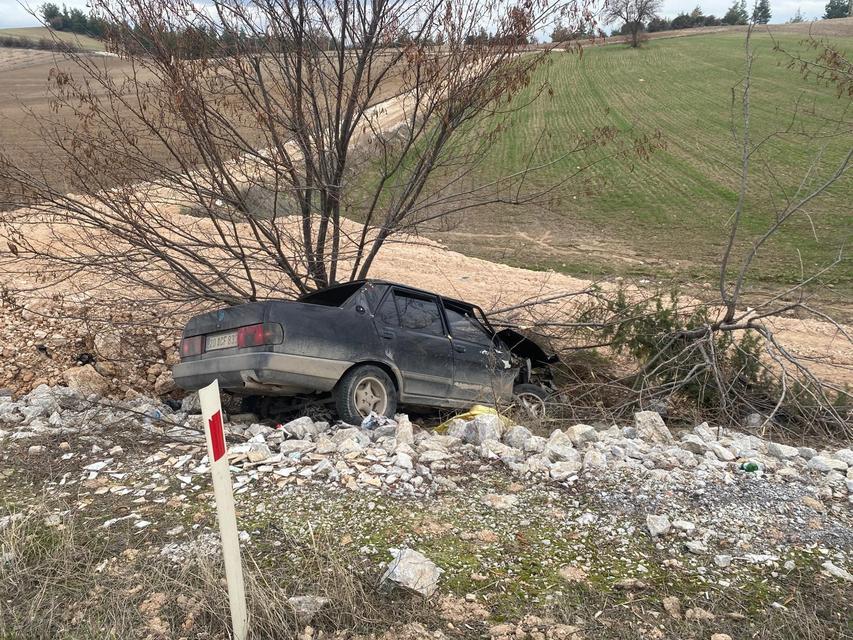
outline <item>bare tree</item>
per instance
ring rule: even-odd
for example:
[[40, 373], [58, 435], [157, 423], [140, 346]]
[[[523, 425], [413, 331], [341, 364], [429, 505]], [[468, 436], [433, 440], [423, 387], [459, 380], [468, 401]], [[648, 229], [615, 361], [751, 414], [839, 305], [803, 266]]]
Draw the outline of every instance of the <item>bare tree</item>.
[[[850, 120], [849, 88], [853, 70], [847, 57], [833, 45], [810, 40], [817, 57], [808, 60], [801, 52], [789, 55], [790, 65], [836, 93], [840, 103], [837, 109], [818, 115], [813, 104], [803, 110], [796, 99], [792, 117], [784, 128], [756, 135], [752, 101], [753, 52], [750, 27], [745, 42], [745, 63], [742, 79], [732, 90], [732, 143], [738, 148], [740, 164], [730, 168], [736, 177], [738, 197], [729, 218], [718, 270], [718, 292], [710, 300], [630, 287], [617, 289], [603, 284], [578, 292], [547, 296], [497, 311], [506, 323], [527, 327], [569, 350], [607, 349], [630, 357], [640, 366], [615, 376], [595, 369], [583, 375], [568, 367], [564, 374], [570, 385], [566, 409], [573, 418], [587, 419], [607, 408], [617, 414], [642, 405], [671, 404], [713, 414], [720, 424], [740, 424], [747, 413], [761, 414], [764, 430], [772, 425], [799, 434], [809, 431], [825, 436], [850, 438], [853, 433], [853, 410], [848, 389], [834, 377], [820, 355], [799, 352], [781, 339], [774, 326], [780, 317], [814, 318], [834, 330], [837, 344], [853, 345], [853, 332], [821, 308], [815, 294], [823, 279], [845, 260], [844, 245], [850, 238], [828, 238], [838, 250], [834, 258], [809, 270], [802, 263], [799, 281], [779, 291], [763, 292], [749, 285], [757, 259], [764, 253], [779, 250], [774, 244], [798, 218], [817, 226], [812, 218], [829, 214], [821, 204], [827, 197], [845, 197], [853, 164], [853, 124]], [[793, 187], [773, 166], [772, 143], [777, 137], [801, 141], [803, 151], [816, 147]], [[756, 191], [771, 192], [774, 209], [765, 227], [758, 226], [753, 196]], [[849, 377], [849, 363], [835, 369], [842, 379]]]
[[[561, 18], [579, 26], [593, 20], [585, 0], [570, 4], [505, 0], [379, 0], [373, 3], [259, 0], [218, 0], [208, 5], [176, 0], [94, 0], [94, 12], [109, 25], [108, 42], [128, 70], [117, 73], [105, 58], [70, 53], [74, 71], [58, 70], [51, 79], [55, 109], [74, 116], [60, 122], [42, 121], [43, 134], [66, 163], [69, 184], [60, 184], [11, 153], [0, 154], [0, 207], [5, 238], [14, 252], [11, 269], [27, 264], [22, 258], [37, 258], [55, 277], [83, 276], [156, 291], [160, 298], [238, 303], [288, 291], [300, 292], [367, 275], [381, 247], [392, 238], [418, 232], [448, 214], [496, 202], [521, 203], [536, 195], [523, 189], [524, 176], [537, 166], [484, 183], [476, 181], [476, 170], [514, 109], [525, 103], [511, 102], [522, 90], [532, 100], [546, 87], [533, 75], [549, 51], [527, 49], [532, 35]], [[568, 144], [566, 155], [610, 139], [604, 129]], [[467, 37], [485, 26], [494, 34], [484, 42]]]
[[662, 4], [661, 0], [611, 0], [606, 6], [605, 13], [609, 23], [622, 22], [630, 35], [630, 46], [636, 48], [640, 46], [642, 33], [647, 22], [656, 16]]

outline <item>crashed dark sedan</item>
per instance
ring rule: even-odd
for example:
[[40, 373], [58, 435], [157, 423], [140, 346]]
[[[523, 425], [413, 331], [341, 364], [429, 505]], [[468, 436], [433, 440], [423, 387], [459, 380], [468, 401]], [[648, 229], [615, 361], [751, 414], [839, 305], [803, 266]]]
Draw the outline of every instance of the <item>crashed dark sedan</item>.
[[333, 402], [342, 421], [356, 424], [372, 412], [391, 417], [400, 406], [432, 408], [467, 408], [474, 404], [505, 405], [514, 402], [534, 413], [543, 410], [548, 393], [550, 365], [558, 359], [521, 334], [511, 329], [495, 330], [479, 306], [387, 281], [361, 280], [309, 293], [294, 301], [266, 301], [235, 306], [195, 316], [185, 325], [181, 345], [181, 362], [173, 368], [174, 381], [185, 390], [197, 390], [218, 378], [220, 388], [241, 397], [261, 414], [283, 411], [307, 402]]

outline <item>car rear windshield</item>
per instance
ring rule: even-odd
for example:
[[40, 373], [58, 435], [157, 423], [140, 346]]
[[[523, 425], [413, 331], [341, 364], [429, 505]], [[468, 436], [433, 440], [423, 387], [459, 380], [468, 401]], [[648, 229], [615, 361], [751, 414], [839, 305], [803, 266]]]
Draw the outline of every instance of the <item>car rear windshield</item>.
[[307, 294], [298, 299], [300, 302], [317, 305], [337, 307], [342, 306], [355, 293], [365, 284], [362, 282], [355, 282], [348, 284], [337, 286]]

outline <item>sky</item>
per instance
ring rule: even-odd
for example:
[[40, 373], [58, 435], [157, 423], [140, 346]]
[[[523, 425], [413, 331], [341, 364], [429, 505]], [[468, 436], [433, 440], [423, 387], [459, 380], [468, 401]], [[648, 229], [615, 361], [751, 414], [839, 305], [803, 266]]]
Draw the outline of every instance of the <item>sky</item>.
[[[823, 15], [826, 0], [770, 0], [772, 16], [771, 23], [781, 23], [793, 16], [798, 7], [807, 19], [816, 19]], [[711, 14], [722, 18], [733, 0], [664, 0], [661, 15], [671, 18], [682, 12], [690, 12], [698, 3], [706, 16]], [[38, 26], [38, 22], [18, 0], [0, 0], [0, 28]], [[86, 11], [86, 0], [51, 0], [60, 6], [64, 4], [70, 8], [77, 7]], [[44, 0], [31, 1], [29, 6], [38, 7]], [[751, 0], [747, 0], [747, 6], [751, 5]]]

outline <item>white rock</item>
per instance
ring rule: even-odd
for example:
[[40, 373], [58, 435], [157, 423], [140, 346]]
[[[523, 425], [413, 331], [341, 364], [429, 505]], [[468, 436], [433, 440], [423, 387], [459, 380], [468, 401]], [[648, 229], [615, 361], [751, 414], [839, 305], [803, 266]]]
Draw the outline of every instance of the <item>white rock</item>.
[[708, 443], [709, 448], [720, 461], [727, 462], [733, 461], [737, 458], [730, 449], [719, 443]]
[[410, 446], [414, 444], [414, 434], [412, 424], [406, 414], [399, 414], [395, 416], [395, 420], [397, 423], [394, 434], [397, 443], [410, 445]]
[[510, 446], [517, 449], [526, 450], [525, 448], [527, 443], [533, 436], [532, 432], [524, 426], [517, 425], [510, 428], [504, 435], [504, 442]]
[[648, 514], [646, 520], [646, 525], [652, 537], [656, 537], [665, 535], [670, 531], [671, 525], [669, 518], [665, 515], [658, 515]]
[[720, 554], [714, 556], [714, 562], [717, 566], [721, 568], [725, 568], [730, 566], [732, 561], [732, 556], [725, 554]]
[[306, 625], [325, 607], [330, 603], [329, 599], [324, 597], [307, 595], [301, 596], [293, 596], [288, 599], [288, 603], [293, 610], [298, 622], [302, 625]]
[[842, 460], [837, 459], [826, 456], [820, 455], [812, 458], [808, 461], [807, 466], [810, 469], [822, 472], [828, 472], [834, 470], [842, 472], [846, 472], [848, 468], [847, 463]]
[[705, 440], [698, 435], [694, 434], [685, 434], [679, 444], [681, 448], [694, 454], [702, 455], [709, 450], [708, 441]]
[[656, 411], [641, 411], [634, 413], [635, 427], [639, 437], [645, 440], [656, 443], [668, 443], [673, 442], [673, 436], [661, 417]]
[[547, 441], [544, 437], [534, 435], [525, 442], [523, 449], [526, 453], [541, 453], [544, 451]]
[[298, 440], [305, 440], [311, 438], [317, 434], [313, 419], [307, 416], [302, 416], [283, 425], [281, 430], [290, 438]]
[[380, 581], [380, 585], [393, 585], [413, 592], [426, 597], [430, 596], [436, 591], [439, 579], [443, 571], [421, 553], [410, 549], [397, 550], [392, 548], [390, 551], [394, 557]]
[[809, 460], [813, 457], [817, 455], [817, 451], [814, 448], [802, 446], [803, 447], [798, 447], [798, 452], [800, 456], [805, 460]]
[[840, 460], [846, 463], [849, 467], [853, 467], [853, 451], [849, 448], [837, 450], [834, 456], [835, 459]]
[[304, 440], [286, 440], [281, 443], [280, 448], [280, 453], [284, 455], [289, 455], [293, 453], [298, 453], [303, 454], [311, 451], [316, 448], [316, 444], [310, 441]]
[[577, 424], [567, 429], [566, 433], [573, 445], [578, 447], [588, 443], [590, 443], [598, 441], [598, 433], [592, 426], [583, 424]]
[[607, 465], [605, 457], [601, 452], [595, 449], [590, 449], [586, 451], [583, 460], [583, 470], [586, 472], [596, 471], [606, 469]]
[[707, 422], [703, 422], [694, 428], [694, 434], [700, 437], [703, 441], [708, 442], [713, 442], [717, 440], [717, 435], [716, 431], [710, 428]]
[[483, 504], [499, 510], [509, 509], [516, 505], [518, 500], [517, 496], [508, 494], [504, 495], [491, 493], [483, 496], [482, 499]]
[[463, 440], [471, 444], [480, 445], [487, 440], [500, 440], [503, 428], [501, 418], [495, 414], [484, 414], [476, 417], [467, 423]]
[[770, 442], [767, 446], [768, 454], [773, 457], [784, 460], [794, 459], [800, 455], [798, 448], [774, 442]]
[[80, 367], [74, 367], [65, 371], [63, 375], [68, 387], [77, 391], [85, 395], [96, 394], [101, 396], [106, 395], [109, 389], [109, 382], [106, 378], [96, 371], [92, 365], [88, 364]]
[[[549, 471], [551, 478], [557, 481], [561, 481], [578, 474], [583, 466], [579, 459], [572, 461], [562, 461], [551, 464]], [[528, 459], [528, 464], [531, 464], [532, 457]]]
[[690, 521], [682, 520], [676, 520], [672, 522], [673, 528], [689, 533], [696, 529], [696, 525]]
[[833, 577], [849, 582], [853, 582], [853, 575], [846, 570], [834, 564], [830, 561], [826, 561], [821, 565], [827, 574]]
[[414, 467], [413, 461], [410, 455], [402, 451], [398, 450], [395, 456], [393, 464], [397, 467], [409, 470], [413, 469]]
[[450, 454], [441, 451], [435, 450], [430, 450], [423, 453], [419, 456], [419, 462], [423, 464], [428, 464], [441, 461], [446, 460], [450, 458]]

